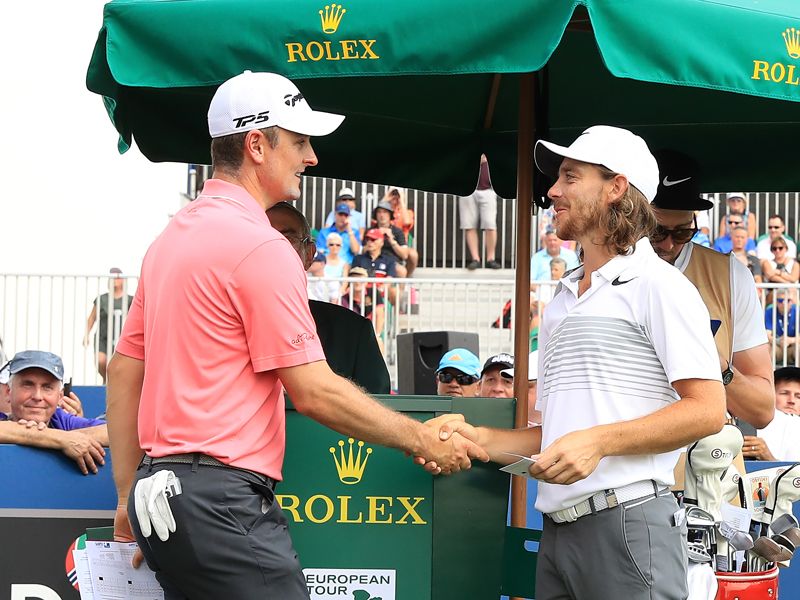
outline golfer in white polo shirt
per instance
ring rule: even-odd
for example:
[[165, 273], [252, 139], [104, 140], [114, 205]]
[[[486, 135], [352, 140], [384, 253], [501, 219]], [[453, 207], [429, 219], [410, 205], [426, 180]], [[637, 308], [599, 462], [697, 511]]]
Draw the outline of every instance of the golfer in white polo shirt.
[[649, 205], [655, 195], [659, 178], [657, 165], [644, 140], [626, 130], [602, 125], [589, 128], [567, 148], [540, 140], [535, 147], [536, 167], [556, 180], [547, 195], [553, 200], [558, 237], [579, 242], [583, 250], [583, 265], [563, 277], [544, 315], [540, 331], [537, 407], [543, 414], [543, 426], [517, 430], [492, 430], [452, 421], [441, 428], [462, 433], [483, 447], [495, 462], [508, 463], [517, 459], [504, 452], [535, 456], [529, 474], [540, 480], [536, 508], [545, 515], [536, 576], [536, 600], [618, 598], [629, 600], [684, 599], [686, 594], [685, 524], [669, 488], [680, 449], [695, 440], [720, 430], [725, 420], [725, 398], [709, 317], [696, 289], [680, 272], [657, 256], [646, 236], [656, 225]]

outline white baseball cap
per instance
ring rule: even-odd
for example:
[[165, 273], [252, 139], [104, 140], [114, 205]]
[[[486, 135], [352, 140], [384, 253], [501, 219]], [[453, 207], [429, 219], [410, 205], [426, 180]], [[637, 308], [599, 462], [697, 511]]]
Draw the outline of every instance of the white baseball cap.
[[[528, 381], [536, 381], [538, 378], [538, 350], [535, 350], [529, 353], [528, 372]], [[505, 375], [509, 378], [513, 378], [514, 374], [514, 369], [512, 368], [501, 370], [501, 373]]]
[[320, 136], [331, 134], [342, 122], [345, 116], [313, 110], [293, 82], [283, 76], [273, 73], [256, 73], [246, 71], [220, 84], [211, 101], [208, 113], [208, 124], [211, 137], [216, 138], [257, 129], [275, 126], [303, 135]]
[[563, 159], [568, 158], [587, 163], [601, 165], [617, 173], [624, 175], [632, 185], [642, 193], [648, 201], [652, 202], [656, 195], [659, 179], [658, 165], [644, 140], [640, 137], [625, 129], [609, 126], [599, 125], [588, 128], [568, 147], [560, 146], [554, 143], [540, 140], [536, 143], [534, 155], [536, 165], [541, 172], [555, 179]]

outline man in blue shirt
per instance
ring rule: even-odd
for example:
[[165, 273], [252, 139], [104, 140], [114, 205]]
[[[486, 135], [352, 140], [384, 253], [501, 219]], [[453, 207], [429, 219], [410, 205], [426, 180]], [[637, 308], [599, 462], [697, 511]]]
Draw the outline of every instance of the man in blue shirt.
[[340, 251], [340, 255], [348, 264], [352, 263], [353, 259], [361, 250], [361, 238], [357, 229], [353, 227], [350, 216], [351, 214], [349, 206], [343, 203], [337, 206], [333, 225], [322, 229], [317, 237], [316, 244], [318, 251], [327, 254], [328, 249], [327, 238], [330, 233], [336, 233], [340, 235], [342, 239], [342, 246]]
[[[725, 235], [719, 237], [714, 241], [713, 249], [724, 254], [729, 254], [732, 250], [733, 246], [732, 241], [730, 236], [730, 232], [738, 227], [746, 227], [744, 217], [739, 214], [730, 214], [727, 219], [727, 226]], [[756, 242], [748, 237], [745, 248], [745, 252], [752, 253], [756, 252]]]
[[[774, 299], [773, 303], [768, 304], [765, 310], [765, 326], [769, 340], [775, 340], [775, 356], [776, 364], [783, 364], [785, 353], [788, 364], [794, 364], [796, 355], [797, 317], [796, 292], [791, 289], [774, 290]], [[786, 350], [784, 353], [784, 345]]]
[[25, 351], [16, 354], [8, 364], [10, 376], [8, 383], [10, 395], [10, 415], [0, 414], [0, 439], [0, 443], [13, 443], [60, 450], [68, 457], [75, 461], [84, 474], [97, 473], [98, 467], [104, 464], [105, 451], [103, 447], [108, 445], [107, 427], [104, 421], [97, 419], [89, 419], [71, 414], [58, 406], [63, 397], [64, 367], [60, 357], [49, 352], [37, 351]]
[[579, 265], [579, 260], [577, 255], [574, 251], [562, 246], [562, 240], [558, 238], [557, 234], [554, 230], [550, 229], [545, 234], [543, 242], [543, 248], [534, 254], [531, 260], [531, 281], [537, 281], [550, 280], [550, 261], [556, 257], [560, 257], [566, 262], [567, 270], [571, 270], [575, 268]]

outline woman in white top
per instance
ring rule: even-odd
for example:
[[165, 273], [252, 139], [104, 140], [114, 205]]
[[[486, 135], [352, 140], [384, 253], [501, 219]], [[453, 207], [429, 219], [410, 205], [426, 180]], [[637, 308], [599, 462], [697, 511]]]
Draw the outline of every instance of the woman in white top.
[[794, 259], [787, 256], [788, 245], [783, 237], [779, 237], [771, 241], [770, 249], [775, 258], [762, 261], [762, 268], [765, 281], [776, 283], [797, 283], [800, 278], [800, 264]]
[[[326, 262], [324, 270], [324, 274], [326, 278], [338, 278], [347, 277], [349, 273], [349, 264], [340, 256], [340, 252], [342, 245], [342, 238], [338, 233], [332, 232], [326, 237], [327, 253]], [[346, 290], [347, 286], [346, 282], [328, 281], [329, 293], [329, 301], [337, 303], [342, 295]]]

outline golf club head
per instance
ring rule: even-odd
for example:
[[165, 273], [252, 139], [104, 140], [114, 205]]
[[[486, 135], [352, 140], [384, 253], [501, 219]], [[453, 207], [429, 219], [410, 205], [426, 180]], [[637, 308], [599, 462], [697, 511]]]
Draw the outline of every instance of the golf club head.
[[754, 545], [751, 551], [763, 559], [765, 562], [770, 563], [788, 560], [792, 558], [792, 553], [785, 548], [766, 536], [763, 536], [754, 541]]
[[800, 528], [794, 527], [789, 529], [784, 530], [781, 534], [795, 545], [795, 548], [800, 546]]
[[688, 506], [686, 509], [686, 516], [687, 528], [706, 529], [715, 527], [716, 521], [711, 513], [697, 506]]
[[697, 542], [691, 542], [687, 544], [687, 553], [690, 561], [696, 563], [709, 563], [712, 561], [712, 557], [701, 543]]
[[769, 523], [778, 519], [784, 515], [788, 515], [792, 514], [792, 504], [800, 498], [800, 463], [796, 463], [784, 470], [776, 476], [764, 510], [765, 517], [762, 521]]
[[773, 534], [781, 534], [790, 529], [795, 529], [799, 527], [796, 517], [792, 514], [783, 514], [772, 520], [770, 525], [770, 529]]
[[796, 551], [796, 544], [783, 534], [777, 534], [773, 535], [771, 539], [781, 546], [782, 546], [792, 552], [792, 554]]
[[745, 551], [753, 548], [754, 542], [752, 537], [747, 533], [738, 531], [733, 534], [729, 540], [729, 543], [732, 548], [737, 551]]

